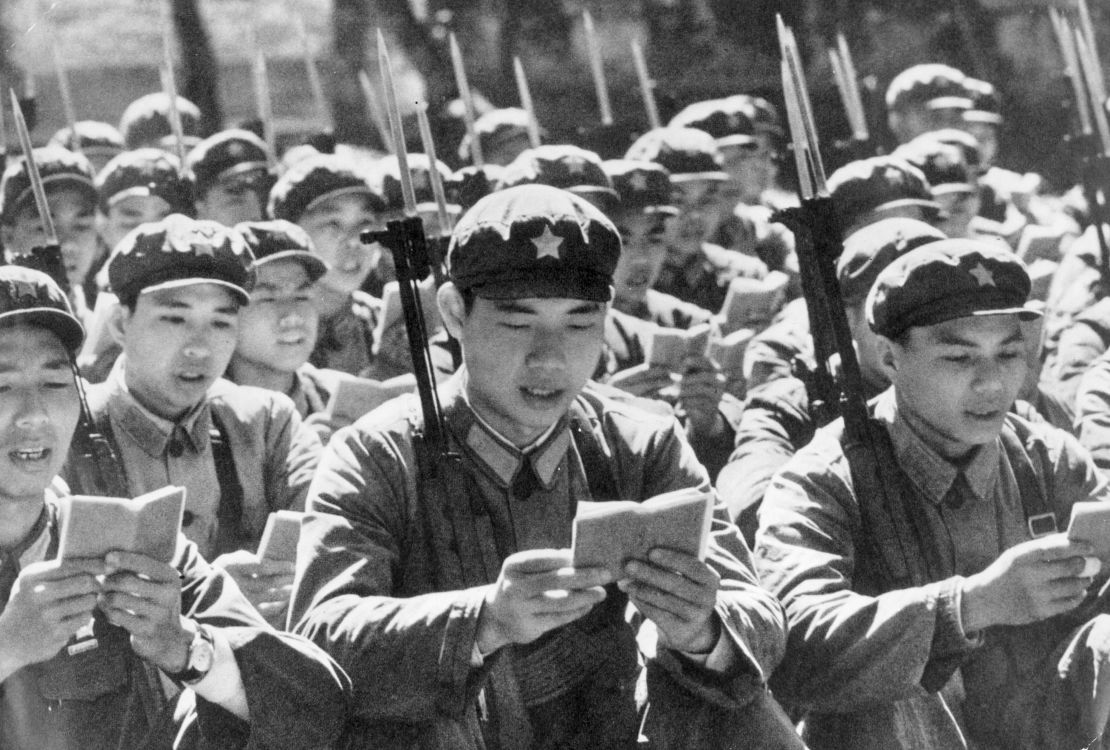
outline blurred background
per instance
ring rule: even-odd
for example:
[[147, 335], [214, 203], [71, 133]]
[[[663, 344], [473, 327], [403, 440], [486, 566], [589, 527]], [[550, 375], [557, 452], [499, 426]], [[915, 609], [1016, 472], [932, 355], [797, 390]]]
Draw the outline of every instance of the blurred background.
[[[37, 91], [37, 141], [65, 124], [50, 47], [56, 45], [69, 73], [77, 118], [116, 122], [128, 101], [158, 88], [163, 26], [172, 24], [179, 92], [202, 106], [208, 131], [255, 116], [251, 71], [252, 49], [261, 49], [267, 58], [276, 130], [286, 144], [331, 127], [339, 141], [379, 146], [356, 73], [363, 68], [378, 82], [375, 29], [384, 30], [400, 77], [402, 108], [411, 111], [418, 100], [429, 103], [442, 156], [453, 162], [462, 126], [447, 114], [456, 92], [447, 45], [449, 31], [459, 38], [472, 87], [495, 106], [517, 106], [511, 59], [518, 54], [527, 72], [539, 120], [553, 142], [566, 141], [599, 122], [583, 32], [582, 11], [589, 7], [598, 30], [617, 125], [633, 134], [647, 128], [629, 46], [633, 39], [643, 44], [663, 119], [690, 101], [746, 91], [780, 102], [774, 16], [778, 12], [793, 26], [806, 54], [806, 70], [823, 140], [848, 136], [826, 52], [839, 30], [846, 35], [868, 100], [873, 129], [883, 134], [882, 94], [893, 75], [916, 62], [945, 62], [998, 85], [1004, 99], [1003, 162], [1013, 169], [1039, 171], [1051, 180], [1062, 166], [1062, 139], [1068, 128], [1067, 91], [1046, 8], [1054, 2], [1023, 0], [531, 0], [0, 0], [0, 78], [22, 91], [29, 85]], [[331, 111], [320, 113], [311, 98], [303, 55], [306, 45], [317, 62]], [[1103, 52], [1110, 50], [1110, 11], [1103, 0], [1091, 0], [1091, 10]]]

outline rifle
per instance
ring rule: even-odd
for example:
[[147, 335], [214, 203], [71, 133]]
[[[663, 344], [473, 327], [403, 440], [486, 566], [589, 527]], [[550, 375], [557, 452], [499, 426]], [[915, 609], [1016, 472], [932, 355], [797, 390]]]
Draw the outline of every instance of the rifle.
[[[884, 572], [899, 588], [924, 582], [902, 543], [919, 533], [896, 490], [900, 485], [896, 460], [886, 432], [869, 417], [862, 378], [841, 296], [835, 265], [843, 249], [840, 223], [827, 188], [817, 135], [794, 36], [778, 16], [777, 23], [782, 60], [781, 71], [785, 102], [798, 172], [801, 206], [778, 211], [771, 219], [787, 226], [795, 235], [803, 292], [806, 299], [816, 359], [813, 373], [804, 373], [812, 412], [819, 424], [826, 424], [839, 413], [844, 422], [844, 453], [848, 460], [868, 543], [884, 565]], [[840, 380], [833, 377], [831, 361], [834, 354], [840, 357]]]
[[[71, 489], [78, 493], [115, 497], [130, 497], [122, 466], [108, 439], [98, 428], [89, 406], [83, 380], [75, 361], [70, 359], [80, 403], [80, 418], [71, 442], [67, 463], [73, 480]], [[16, 257], [14, 263], [48, 273], [68, 295], [69, 287], [60, 248], [41, 177], [34, 160], [32, 143], [18, 100], [12, 90], [13, 119], [31, 184], [33, 196], [47, 240], [45, 247], [34, 247], [30, 254]]]
[[1099, 64], [1096, 53], [1090, 43], [1094, 33], [1088, 26], [1089, 16], [1081, 12], [1080, 19], [1083, 28], [1079, 28], [1057, 8], [1049, 8], [1050, 16], [1065, 67], [1065, 76], [1070, 80], [1075, 107], [1077, 132], [1073, 133], [1068, 141], [1074, 157], [1079, 165], [1083, 189], [1100, 252], [1099, 265], [1103, 295], [1110, 295], [1110, 239], [1107, 235], [1108, 201], [1107, 190], [1110, 185], [1110, 130], [1104, 105], [1106, 98]]
[[835, 142], [835, 150], [844, 163], [874, 156], [875, 151], [867, 121], [867, 116], [860, 89], [858, 78], [847, 40], [842, 32], [837, 32], [837, 47], [831, 47], [827, 50], [836, 85], [851, 132], [849, 140]]
[[495, 581], [501, 563], [495, 551], [483, 547], [466, 493], [467, 482], [461, 471], [459, 455], [450, 449], [446, 427], [436, 387], [421, 300], [417, 284], [429, 274], [431, 265], [423, 223], [418, 215], [388, 54], [382, 34], [378, 31], [378, 50], [391, 134], [399, 169], [406, 216], [388, 222], [385, 231], [365, 231], [360, 238], [364, 244], [381, 243], [393, 253], [406, 329], [421, 408], [422, 424], [414, 433], [413, 444], [417, 467], [417, 486], [423, 501], [417, 505], [418, 522], [424, 532], [413, 536], [427, 546], [416, 551], [413, 557], [426, 559], [431, 566], [431, 584], [438, 590], [452, 590]]

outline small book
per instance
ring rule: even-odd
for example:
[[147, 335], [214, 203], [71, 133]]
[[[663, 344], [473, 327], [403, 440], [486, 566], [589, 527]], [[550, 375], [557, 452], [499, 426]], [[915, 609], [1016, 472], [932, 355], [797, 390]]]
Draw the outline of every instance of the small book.
[[142, 554], [165, 563], [170, 563], [174, 557], [182, 522], [186, 491], [183, 487], [167, 486], [132, 499], [85, 496], [70, 497], [61, 528], [58, 559], [89, 558], [102, 558], [110, 551], [117, 550]]
[[618, 578], [624, 578], [623, 565], [633, 559], [646, 560], [651, 549], [659, 547], [685, 552], [704, 560], [707, 552], [714, 502], [713, 494], [692, 487], [656, 496], [642, 502], [626, 501], [580, 502], [573, 526], [573, 559], [575, 567], [604, 567]]
[[766, 327], [786, 302], [786, 295], [790, 277], [781, 271], [771, 271], [764, 279], [754, 279], [739, 277], [731, 281], [718, 318], [723, 332], [727, 334], [743, 328], [759, 330]]
[[[381, 313], [378, 319], [374, 334], [374, 342], [380, 342], [391, 327], [400, 323], [404, 315], [401, 299], [399, 282], [394, 281], [386, 283], [383, 287]], [[422, 311], [424, 315], [426, 333], [430, 338], [440, 325], [436, 295], [437, 291], [433, 281], [423, 282], [418, 283]]]
[[703, 323], [687, 329], [661, 327], [654, 329], [646, 347], [646, 360], [650, 366], [662, 368], [674, 373], [682, 373], [686, 357], [705, 355], [711, 331], [710, 323]]
[[732, 373], [736, 375], [742, 373], [744, 357], [747, 346], [754, 337], [754, 333], [751, 329], [741, 328], [725, 336], [711, 339], [707, 350], [708, 356], [717, 362], [725, 373]]
[[304, 514], [300, 512], [285, 510], [278, 510], [269, 515], [262, 535], [257, 554], [260, 560], [281, 561], [295, 562], [302, 521]]
[[339, 379], [326, 407], [327, 413], [331, 419], [350, 423], [355, 421], [382, 404], [398, 396], [413, 391], [412, 384], [409, 379], [397, 378], [385, 382], [351, 376], [346, 376]]

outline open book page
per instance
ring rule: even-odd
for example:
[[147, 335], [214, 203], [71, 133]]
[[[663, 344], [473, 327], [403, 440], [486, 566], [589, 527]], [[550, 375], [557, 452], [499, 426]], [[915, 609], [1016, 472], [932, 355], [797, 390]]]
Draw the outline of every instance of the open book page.
[[166, 563], [172, 562], [176, 549], [184, 511], [185, 488], [168, 486], [133, 499], [86, 496], [74, 496], [68, 499], [68, 507], [64, 513], [60, 536], [59, 559], [86, 558], [103, 558], [109, 551], [116, 550], [139, 553]]
[[382, 404], [397, 396], [413, 391], [411, 380], [402, 378], [394, 378], [384, 382], [370, 379], [348, 376], [339, 379], [326, 407], [329, 417], [338, 421], [353, 422]]
[[295, 562], [302, 521], [304, 514], [300, 512], [285, 510], [278, 510], [269, 515], [258, 549], [258, 557], [263, 560]]
[[711, 326], [708, 322], [685, 329], [660, 327], [652, 331], [652, 335], [646, 346], [646, 359], [650, 366], [663, 368], [675, 373], [682, 373], [686, 357], [704, 355], [707, 349], [711, 331]]
[[713, 494], [692, 487], [657, 496], [641, 502], [628, 501], [580, 502], [573, 528], [573, 558], [575, 567], [605, 567], [618, 578], [624, 578], [623, 565], [633, 559], [646, 560], [651, 549], [661, 547], [684, 552], [704, 560], [707, 551], [714, 501]]

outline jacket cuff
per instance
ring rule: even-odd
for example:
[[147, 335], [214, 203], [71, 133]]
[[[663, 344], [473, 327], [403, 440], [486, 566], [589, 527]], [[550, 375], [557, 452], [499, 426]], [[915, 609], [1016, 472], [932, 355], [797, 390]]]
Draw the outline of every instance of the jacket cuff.
[[958, 576], [926, 586], [928, 603], [935, 611], [935, 624], [929, 659], [922, 674], [921, 685], [927, 690], [933, 692], [940, 690], [967, 656], [982, 643], [982, 637], [977, 633], [970, 639], [964, 630], [960, 612], [963, 577]]

